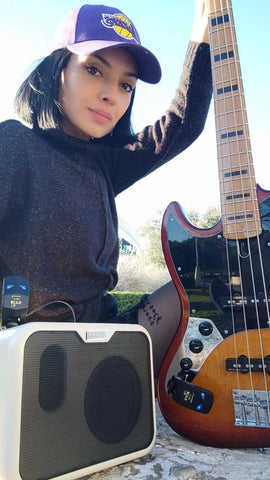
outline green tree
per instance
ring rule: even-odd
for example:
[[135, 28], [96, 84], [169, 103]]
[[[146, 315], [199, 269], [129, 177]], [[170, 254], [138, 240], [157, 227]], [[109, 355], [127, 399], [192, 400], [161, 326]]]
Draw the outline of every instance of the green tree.
[[161, 229], [162, 215], [163, 215], [161, 211], [157, 211], [152, 218], [150, 218], [140, 230], [140, 234], [145, 240], [145, 252], [149, 262], [159, 267], [164, 267], [166, 266], [163, 254], [162, 246], [161, 241]]
[[188, 212], [187, 213], [186, 215], [190, 223], [200, 228], [208, 228], [216, 224], [220, 217], [220, 210], [218, 207], [214, 206], [209, 206], [204, 213], [200, 213], [199, 210], [194, 209]]
[[190, 223], [191, 223], [196, 226], [199, 226], [200, 220], [200, 212], [198, 210], [192, 209], [194, 210], [189, 211], [186, 215]]
[[[149, 263], [151, 263], [158, 267], [166, 267], [166, 263], [164, 259], [161, 240], [161, 228], [163, 212], [157, 211], [145, 224], [140, 230], [140, 235], [145, 241], [145, 252]], [[189, 222], [202, 229], [210, 227], [216, 224], [220, 217], [220, 211], [218, 207], [213, 206], [209, 206], [202, 215], [199, 211], [194, 209], [187, 213], [187, 217]], [[188, 261], [189, 256], [187, 254], [186, 260]]]
[[204, 213], [200, 216], [200, 220], [199, 224], [200, 228], [207, 228], [212, 226], [216, 224], [220, 218], [220, 209], [214, 206], [209, 206]]

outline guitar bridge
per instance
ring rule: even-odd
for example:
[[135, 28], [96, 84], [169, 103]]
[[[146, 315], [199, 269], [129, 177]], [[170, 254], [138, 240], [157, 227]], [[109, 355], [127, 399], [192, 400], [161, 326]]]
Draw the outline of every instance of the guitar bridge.
[[252, 390], [240, 390], [236, 389], [232, 391], [233, 397], [235, 417], [235, 426], [259, 427], [270, 428], [270, 391]]

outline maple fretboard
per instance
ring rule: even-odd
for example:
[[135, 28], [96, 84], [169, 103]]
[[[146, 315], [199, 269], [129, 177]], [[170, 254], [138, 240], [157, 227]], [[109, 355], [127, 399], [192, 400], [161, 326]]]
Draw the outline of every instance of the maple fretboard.
[[242, 239], [256, 236], [261, 233], [261, 225], [257, 195], [247, 116], [244, 95], [242, 78], [231, 3], [229, 0], [214, 0], [210, 2], [211, 13], [209, 17], [209, 27], [211, 51], [212, 69], [217, 145], [218, 164], [221, 204], [221, 214], [224, 237], [228, 239]]

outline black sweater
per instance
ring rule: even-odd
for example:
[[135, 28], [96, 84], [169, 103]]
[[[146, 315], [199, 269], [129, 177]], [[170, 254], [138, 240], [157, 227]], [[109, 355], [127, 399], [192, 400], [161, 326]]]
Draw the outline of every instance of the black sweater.
[[[143, 177], [174, 157], [190, 145], [198, 136], [204, 127], [212, 92], [209, 45], [190, 42], [179, 86], [169, 109], [161, 119], [133, 137], [130, 143], [120, 148], [82, 141], [67, 135], [61, 130], [33, 130], [15, 120], [9, 120], [0, 124], [0, 156], [1, 166], [0, 191], [0, 279], [8, 275], [20, 275], [28, 278], [30, 285], [30, 311], [54, 300], [66, 301], [73, 306], [78, 321], [90, 322], [97, 321], [100, 301], [105, 291], [113, 289], [117, 282], [118, 240], [118, 229], [115, 196]], [[30, 316], [27, 320], [67, 320], [71, 316], [68, 307], [61, 304], [54, 304]]]

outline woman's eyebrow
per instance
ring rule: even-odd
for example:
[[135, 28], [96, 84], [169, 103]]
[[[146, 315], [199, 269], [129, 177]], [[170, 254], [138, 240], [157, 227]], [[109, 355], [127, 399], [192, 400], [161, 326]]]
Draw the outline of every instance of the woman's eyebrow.
[[[109, 68], [112, 68], [112, 66], [105, 58], [100, 55], [95, 53], [94, 56], [98, 59], [105, 65]], [[138, 75], [133, 72], [125, 72], [125, 75], [136, 78], [137, 79], [138, 79]]]

